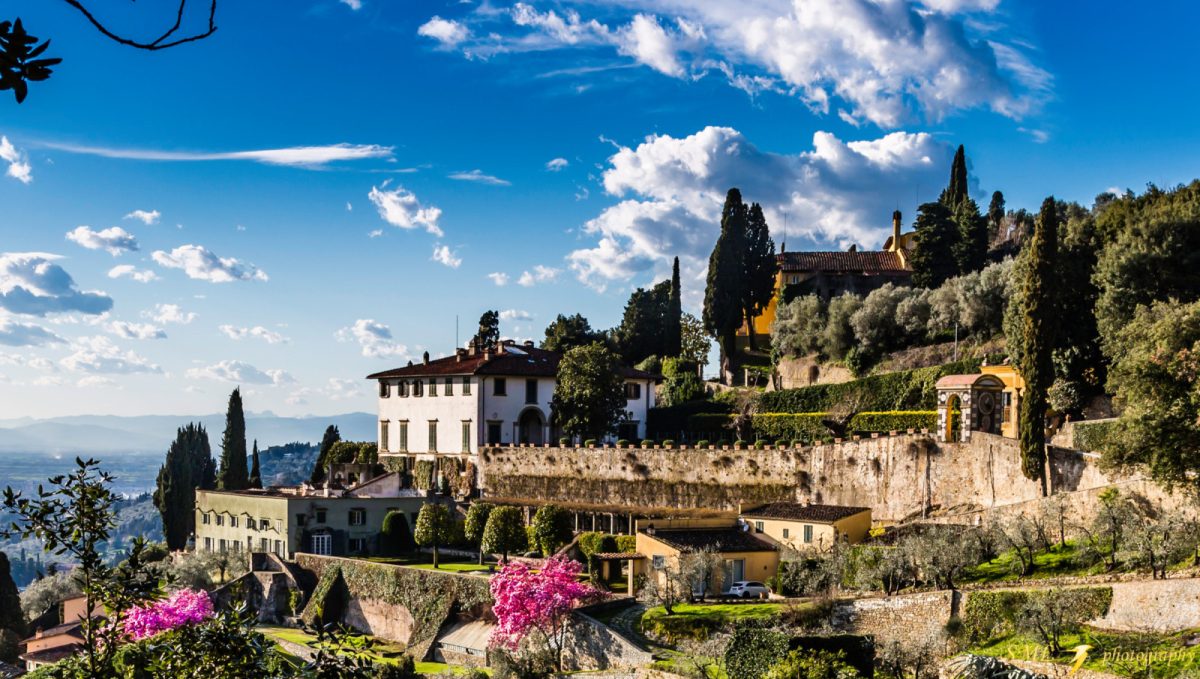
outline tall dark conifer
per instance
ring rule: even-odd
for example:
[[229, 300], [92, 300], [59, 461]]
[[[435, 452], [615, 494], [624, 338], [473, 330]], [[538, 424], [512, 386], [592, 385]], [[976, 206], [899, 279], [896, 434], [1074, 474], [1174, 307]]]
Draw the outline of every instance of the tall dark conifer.
[[967, 198], [958, 204], [953, 210], [953, 218], [958, 230], [954, 251], [955, 261], [960, 275], [981, 270], [986, 264], [989, 240], [987, 223], [984, 217], [980, 214], [978, 206], [973, 199]]
[[263, 488], [260, 463], [259, 452], [256, 438], [253, 443], [251, 458], [251, 467], [249, 479], [249, 488], [259, 489]]
[[6, 554], [0, 551], [0, 631], [9, 629], [18, 639], [26, 636], [26, 626], [22, 611], [19, 592], [11, 573], [10, 564]]
[[326, 476], [329, 454], [334, 444], [341, 440], [340, 433], [336, 425], [329, 425], [325, 431], [320, 446], [318, 456], [310, 477], [310, 483], [314, 486], [324, 481]]
[[939, 199], [940, 202], [952, 211], [958, 205], [969, 197], [967, 165], [964, 146], [960, 145], [957, 149], [952, 162], [949, 183]]
[[190, 423], [185, 427], [178, 428], [175, 440], [168, 449], [164, 463], [158, 474], [153, 499], [162, 519], [164, 537], [169, 548], [175, 550], [183, 549], [195, 528], [195, 489], [209, 489], [215, 488], [215, 466], [207, 433], [201, 425]]
[[679, 257], [674, 257], [672, 275], [665, 321], [663, 357], [678, 357], [682, 349], [682, 319], [681, 296], [681, 285], [679, 263]]
[[1027, 478], [1041, 481], [1045, 494], [1045, 436], [1044, 421], [1047, 404], [1047, 392], [1054, 379], [1052, 356], [1056, 338], [1057, 325], [1055, 295], [1056, 286], [1056, 265], [1058, 245], [1058, 216], [1054, 197], [1047, 197], [1042, 205], [1029, 246], [1030, 250], [1026, 277], [1021, 281], [1024, 304], [1022, 320], [1022, 336], [1024, 348], [1019, 363], [1020, 371], [1026, 385], [1020, 405], [1018, 428], [1023, 471]]
[[913, 273], [912, 278], [915, 285], [925, 288], [937, 288], [947, 279], [957, 274], [958, 270], [954, 255], [955, 245], [958, 239], [958, 234], [952, 213], [945, 205], [939, 202], [933, 202], [920, 205], [914, 222], [915, 236], [915, 247], [910, 260]]
[[1005, 199], [1001, 191], [997, 190], [992, 195], [989, 205], [987, 215], [989, 242], [993, 243], [999, 240], [1000, 234], [1006, 214], [1005, 209]]
[[745, 235], [747, 219], [747, 208], [738, 189], [730, 188], [722, 212], [720, 234], [711, 254], [708, 268], [702, 320], [705, 330], [717, 338], [721, 351], [721, 364], [723, 380], [731, 376], [736, 333], [742, 322], [743, 308]]
[[[743, 264], [745, 284], [742, 297], [743, 319], [746, 323], [752, 322], [770, 303], [774, 294], [778, 264], [776, 259], [775, 246], [764, 214], [759, 203], [753, 203], [748, 212], [747, 221], [746, 244]], [[758, 350], [753, 328], [749, 328], [748, 336], [750, 349]]]
[[236, 388], [229, 397], [225, 428], [221, 443], [221, 464], [217, 482], [218, 488], [222, 490], [243, 490], [249, 486], [249, 476], [247, 468], [247, 459], [245, 424], [242, 400], [240, 394], [240, 388]]

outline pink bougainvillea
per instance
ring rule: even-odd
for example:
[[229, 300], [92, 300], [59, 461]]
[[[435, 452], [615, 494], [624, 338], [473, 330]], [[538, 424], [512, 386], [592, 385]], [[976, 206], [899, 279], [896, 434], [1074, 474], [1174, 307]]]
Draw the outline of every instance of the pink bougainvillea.
[[203, 621], [213, 616], [213, 604], [207, 593], [190, 589], [181, 589], [171, 594], [168, 598], [145, 605], [131, 608], [126, 613], [124, 628], [127, 635], [134, 640], [140, 640], [170, 629]]
[[572, 609], [581, 604], [603, 597], [603, 593], [578, 580], [582, 567], [579, 563], [558, 555], [546, 560], [539, 572], [524, 564], [516, 562], [507, 563], [491, 580], [490, 587], [494, 601], [493, 610], [498, 622], [491, 639], [493, 645], [515, 650], [522, 640], [535, 630], [540, 632], [553, 650], [560, 651], [568, 617]]

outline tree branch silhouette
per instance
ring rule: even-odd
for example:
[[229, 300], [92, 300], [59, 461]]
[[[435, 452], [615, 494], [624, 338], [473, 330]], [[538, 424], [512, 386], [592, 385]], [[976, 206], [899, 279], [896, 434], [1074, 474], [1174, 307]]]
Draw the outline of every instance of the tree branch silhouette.
[[151, 42], [142, 42], [119, 35], [108, 28], [79, 0], [63, 0], [69, 5], [79, 11], [101, 34], [120, 44], [134, 48], [153, 51], [165, 49], [183, 44], [200, 40], [212, 35], [217, 29], [215, 22], [215, 16], [217, 8], [217, 0], [210, 0], [207, 29], [202, 32], [179, 38], [171, 39], [180, 29], [189, 0], [180, 0], [176, 14], [175, 22], [167, 31]]

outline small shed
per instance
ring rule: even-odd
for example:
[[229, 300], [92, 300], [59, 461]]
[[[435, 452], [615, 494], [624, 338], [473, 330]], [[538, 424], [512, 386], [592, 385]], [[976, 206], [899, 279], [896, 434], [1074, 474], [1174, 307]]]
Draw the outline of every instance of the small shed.
[[939, 379], [936, 385], [938, 404], [937, 435], [941, 442], [968, 442], [973, 432], [1001, 435], [1001, 424], [1000, 407], [1005, 385], [1001, 379], [994, 375], [979, 373], [971, 374], [948, 375]]

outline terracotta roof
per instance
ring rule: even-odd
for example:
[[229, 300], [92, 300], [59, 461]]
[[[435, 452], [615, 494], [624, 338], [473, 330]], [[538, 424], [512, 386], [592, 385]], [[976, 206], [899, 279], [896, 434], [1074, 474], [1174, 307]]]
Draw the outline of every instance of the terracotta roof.
[[776, 551], [775, 547], [757, 538], [748, 532], [733, 528], [717, 529], [665, 529], [657, 530], [652, 538], [683, 551], [691, 551], [711, 547], [723, 553], [738, 552]]
[[67, 645], [50, 648], [39, 651], [21, 654], [19, 658], [27, 662], [31, 662], [41, 664], [50, 664], [55, 663], [82, 651], [84, 645], [80, 644], [69, 644]]
[[1003, 383], [997, 376], [978, 373], [976, 374], [966, 374], [948, 375], [941, 378], [935, 384], [935, 389], [959, 387], [965, 387], [974, 385], [984, 378], [991, 378], [987, 381], [993, 381], [997, 385], [1002, 385]]
[[[62, 624], [43, 630], [41, 634], [41, 638], [63, 635], [69, 635], [83, 640], [82, 630], [81, 632], [82, 624], [80, 620], [75, 621]], [[27, 643], [39, 639], [36, 634], [22, 641], [22, 643]]]
[[603, 561], [628, 560], [638, 560], [647, 558], [643, 555], [636, 552], [613, 552], [611, 553], [604, 552], [593, 554], [593, 558]]
[[[555, 377], [563, 354], [524, 345], [506, 345], [503, 352], [493, 351], [482, 353], [449, 356], [368, 375], [366, 379], [384, 379], [388, 378], [469, 375], [485, 375], [531, 377]], [[645, 379], [658, 380], [658, 375], [626, 367], [621, 370], [623, 377], [634, 379]]]
[[834, 251], [801, 251], [780, 253], [778, 259], [782, 271], [814, 271], [844, 273], [906, 273], [910, 272], [897, 252], [875, 251], [858, 251], [854, 252]]
[[870, 510], [869, 508], [820, 504], [805, 504], [793, 502], [774, 502], [745, 511], [742, 515], [748, 518], [759, 518], [804, 521], [819, 523], [831, 523]]

